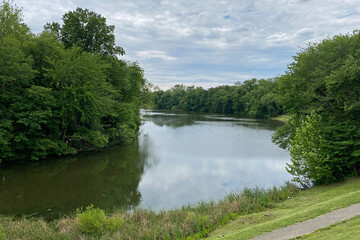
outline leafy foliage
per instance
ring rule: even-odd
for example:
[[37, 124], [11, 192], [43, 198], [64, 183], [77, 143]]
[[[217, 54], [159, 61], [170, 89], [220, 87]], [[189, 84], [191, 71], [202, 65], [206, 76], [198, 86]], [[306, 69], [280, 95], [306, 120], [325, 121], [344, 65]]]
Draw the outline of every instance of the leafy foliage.
[[281, 103], [286, 111], [290, 112], [294, 119], [274, 134], [274, 141], [284, 147], [289, 147], [292, 155], [292, 164], [288, 169], [290, 173], [295, 174], [295, 179], [300, 182], [305, 183], [309, 181], [315, 181], [315, 183], [327, 183], [339, 181], [350, 176], [357, 175], [360, 171], [360, 141], [359, 122], [360, 110], [359, 106], [360, 92], [360, 87], [359, 83], [360, 71], [359, 65], [360, 61], [360, 34], [357, 30], [351, 34], [336, 36], [324, 40], [317, 44], [311, 44], [294, 57], [294, 62], [289, 65], [288, 72], [280, 77], [279, 88], [281, 99]]
[[115, 216], [111, 217], [106, 217], [104, 210], [98, 208], [94, 208], [93, 205], [87, 206], [85, 211], [77, 210], [77, 217], [79, 221], [79, 228], [81, 232], [89, 234], [99, 235], [106, 231], [114, 232], [115, 230], [119, 229], [123, 225], [124, 221], [121, 217], [116, 218]]
[[30, 30], [28, 26], [26, 24], [22, 23], [23, 19], [21, 12], [21, 11], [22, 10], [15, 6], [13, 6], [7, 1], [3, 0], [1, 5], [0, 6], [0, 38], [1, 40], [7, 37], [10, 37], [18, 39], [22, 39], [22, 40], [28, 36]]
[[[145, 82], [142, 69], [135, 63], [130, 63], [117, 59], [115, 55], [121, 53], [121, 48], [115, 45], [114, 26], [106, 26], [106, 19], [95, 13], [87, 10], [78, 9], [64, 15], [64, 24], [62, 28], [57, 24], [47, 25], [48, 29], [39, 35], [31, 34], [28, 27], [22, 21], [21, 10], [12, 6], [7, 2], [3, 2], [0, 8], [0, 42], [0, 162], [20, 159], [37, 160], [42, 159], [50, 155], [59, 155], [72, 154], [78, 151], [124, 143], [132, 141], [136, 136], [139, 129], [140, 119], [139, 109], [141, 92]], [[75, 35], [87, 32], [82, 36]], [[99, 41], [92, 41], [95, 37]]]
[[156, 108], [161, 109], [181, 110], [201, 112], [222, 113], [234, 113], [239, 114], [245, 117], [256, 118], [267, 118], [276, 116], [282, 114], [282, 108], [279, 103], [278, 88], [277, 89], [278, 82], [276, 78], [266, 80], [262, 79], [258, 80], [254, 79], [244, 81], [244, 83], [238, 83], [233, 86], [224, 86], [213, 88], [206, 90], [200, 87], [186, 87], [182, 85], [177, 85], [169, 90], [165, 91], [160, 90], [153, 92], [154, 103]]
[[290, 145], [291, 164], [288, 164], [288, 172], [295, 176], [293, 180], [301, 183], [305, 186], [311, 186], [310, 180], [315, 179], [319, 182], [331, 182], [332, 174], [327, 163], [328, 157], [322, 148], [324, 148], [325, 140], [323, 136], [321, 116], [314, 112], [301, 122], [301, 126], [296, 129], [294, 139], [290, 140], [291, 147]]
[[63, 42], [66, 48], [69, 48], [73, 46], [78, 46], [83, 50], [90, 53], [97, 53], [104, 55], [116, 56], [117, 54], [124, 55], [125, 53], [123, 48], [115, 45], [115, 38], [114, 34], [115, 26], [106, 24], [106, 18], [102, 17], [101, 15], [87, 9], [78, 8], [74, 11], [71, 11], [63, 15], [63, 25], [61, 28], [60, 24], [55, 22], [51, 23], [47, 23], [43, 28], [47, 31], [56, 34], [57, 38]]

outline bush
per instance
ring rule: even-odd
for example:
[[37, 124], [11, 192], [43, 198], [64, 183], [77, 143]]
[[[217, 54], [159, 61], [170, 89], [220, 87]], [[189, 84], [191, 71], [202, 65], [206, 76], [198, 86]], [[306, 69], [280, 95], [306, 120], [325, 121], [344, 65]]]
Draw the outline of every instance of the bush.
[[333, 176], [331, 166], [328, 161], [329, 156], [325, 150], [326, 139], [324, 139], [323, 126], [325, 125], [322, 121], [322, 117], [314, 111], [302, 121], [300, 127], [296, 128], [296, 133], [294, 139], [290, 140], [291, 146], [290, 145], [291, 164], [287, 164], [286, 170], [294, 176], [293, 181], [300, 183], [304, 187], [311, 186], [313, 181], [320, 183], [327, 184], [333, 181]]
[[85, 211], [77, 210], [78, 211], [77, 215], [79, 222], [79, 227], [80, 231], [84, 233], [91, 234], [100, 235], [106, 231], [114, 232], [116, 230], [122, 227], [124, 221], [122, 218], [112, 217], [110, 218], [106, 217], [104, 210], [102, 210], [98, 208], [94, 208], [93, 205], [87, 206]]

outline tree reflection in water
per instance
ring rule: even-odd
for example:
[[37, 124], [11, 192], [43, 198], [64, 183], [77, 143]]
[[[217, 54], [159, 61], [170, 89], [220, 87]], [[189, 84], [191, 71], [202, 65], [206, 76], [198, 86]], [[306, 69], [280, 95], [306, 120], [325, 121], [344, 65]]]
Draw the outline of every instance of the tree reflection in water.
[[145, 136], [140, 141], [127, 146], [110, 148], [95, 152], [86, 152], [73, 157], [64, 158], [18, 166], [9, 166], [0, 170], [0, 214], [31, 214], [42, 215], [48, 218], [52, 218], [62, 214], [70, 212], [77, 208], [93, 204], [98, 207], [106, 209], [111, 208], [115, 206], [130, 209], [140, 204], [141, 199], [141, 195], [138, 189], [139, 183], [144, 172], [148, 168], [157, 161], [148, 162], [148, 150], [149, 144]]

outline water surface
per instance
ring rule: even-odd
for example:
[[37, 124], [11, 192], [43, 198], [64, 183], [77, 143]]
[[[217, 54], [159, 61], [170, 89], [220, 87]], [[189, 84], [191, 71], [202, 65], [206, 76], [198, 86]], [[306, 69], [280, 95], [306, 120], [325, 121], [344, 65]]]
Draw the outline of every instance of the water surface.
[[144, 122], [138, 142], [126, 146], [104, 149], [100, 151], [83, 153], [75, 156], [47, 161], [7, 167], [0, 169], [0, 214], [18, 214], [56, 216], [72, 211], [76, 208], [93, 204], [102, 208], [123, 207], [129, 209], [139, 206], [152, 208], [157, 210], [178, 207], [188, 203], [192, 204], [202, 200], [218, 199], [233, 191], [239, 191], [245, 187], [261, 186], [266, 187], [282, 185], [290, 176], [285, 169], [285, 165], [289, 158], [288, 152], [279, 148], [271, 142], [271, 135], [281, 123], [269, 120], [256, 120], [237, 118], [229, 115], [172, 113], [168, 112], [143, 111]]

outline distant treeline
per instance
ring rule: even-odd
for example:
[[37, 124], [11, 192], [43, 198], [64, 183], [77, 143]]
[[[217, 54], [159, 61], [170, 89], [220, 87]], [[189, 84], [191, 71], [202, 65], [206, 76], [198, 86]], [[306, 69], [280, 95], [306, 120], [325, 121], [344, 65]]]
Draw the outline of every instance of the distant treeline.
[[200, 87], [193, 87], [195, 86], [186, 87], [182, 85], [177, 85], [166, 91], [159, 90], [153, 92], [153, 99], [155, 108], [159, 109], [178, 110], [215, 113], [234, 113], [244, 117], [257, 118], [267, 118], [276, 116], [283, 113], [278, 94], [278, 78], [273, 78], [271, 79], [255, 79], [247, 80], [242, 83], [238, 82], [233, 86], [223, 86], [212, 88], [206, 90]]
[[352, 176], [359, 176], [360, 170], [360, 31], [355, 31], [349, 34], [335, 36], [314, 44], [310, 44], [294, 56], [294, 62], [290, 64], [285, 74], [277, 78], [264, 80], [258, 80], [254, 79], [235, 84], [235, 86], [222, 86], [206, 90], [199, 87], [186, 87], [182, 85], [177, 85], [166, 91], [157, 90], [152, 93], [155, 108], [164, 109], [219, 113], [236, 113], [246, 117], [257, 118], [268, 118], [284, 113], [291, 117], [288, 123], [276, 131], [272, 140], [281, 147], [290, 149], [291, 162], [287, 167], [288, 172], [294, 175], [294, 180], [305, 186], [309, 186], [313, 184], [325, 184], [339, 181]]
[[142, 69], [135, 63], [131, 63], [120, 60], [116, 57], [124, 54], [124, 49], [115, 45], [114, 26], [106, 25], [106, 19], [100, 15], [80, 8], [63, 15], [63, 24], [56, 23], [46, 24], [43, 32], [39, 35], [31, 33], [28, 26], [22, 22], [21, 10], [7, 2], [2, 2], [0, 7], [0, 162], [20, 159], [25, 160], [37, 160], [52, 155], [58, 156], [75, 153], [79, 150], [85, 150], [129, 142], [136, 138], [141, 120], [139, 110], [141, 92], [145, 82]]

